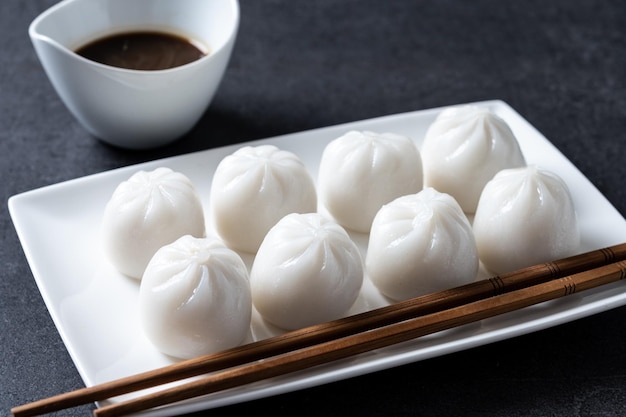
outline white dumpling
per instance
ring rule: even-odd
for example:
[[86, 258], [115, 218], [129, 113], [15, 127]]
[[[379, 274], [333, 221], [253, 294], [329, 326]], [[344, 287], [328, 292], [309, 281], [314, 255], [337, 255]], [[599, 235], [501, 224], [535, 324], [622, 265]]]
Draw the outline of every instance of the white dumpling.
[[139, 303], [141, 323], [147, 337], [159, 351], [177, 358], [188, 359], [238, 346], [246, 339], [250, 329], [252, 307], [248, 271], [241, 257], [216, 238], [198, 238], [184, 236], [174, 242], [159, 249], [148, 265], [140, 285]]
[[260, 247], [251, 269], [251, 287], [253, 303], [257, 310], [264, 319], [279, 327], [292, 330], [340, 318], [346, 314], [357, 298], [363, 281], [363, 269], [361, 256], [357, 246], [341, 226], [317, 213], [291, 214], [284, 217], [270, 230]]
[[255, 253], [269, 229], [285, 215], [291, 213], [300, 213], [315, 212], [317, 208], [317, 196], [314, 181], [302, 161], [294, 154], [271, 145], [245, 146], [223, 159], [217, 167], [212, 183], [210, 206], [212, 218], [216, 231], [229, 247], [245, 252]]
[[421, 151], [424, 167], [424, 186], [452, 195], [466, 213], [474, 213], [484, 185], [500, 170], [525, 166], [525, 160], [516, 138], [507, 123], [488, 109], [468, 105], [448, 108], [439, 114], [435, 121], [431, 124], [425, 136]]
[[187, 234], [198, 237], [206, 236], [205, 220], [201, 201], [191, 181], [183, 174], [162, 166], [152, 171], [138, 171], [127, 180], [118, 185], [106, 206], [102, 222], [103, 244], [106, 254], [118, 271], [133, 278], [140, 279], [146, 266], [156, 251], [162, 246], [170, 243]]
[[555, 173], [532, 166], [523, 168], [504, 170], [497, 174], [485, 187], [482, 193], [474, 219], [473, 227], [480, 258], [486, 268], [492, 273], [499, 274], [573, 255], [579, 244], [579, 230], [576, 212], [568, 187]]
[[423, 182], [422, 161], [418, 149], [409, 137], [390, 133], [380, 134], [368, 131], [351, 131], [329, 143], [324, 149], [320, 163], [318, 181], [318, 195], [323, 206], [336, 221], [343, 226], [354, 231], [365, 233], [369, 231], [372, 220], [381, 206], [402, 195], [415, 193], [422, 189]]
[[426, 188], [418, 193], [401, 197], [382, 207], [373, 221], [365, 262], [367, 275], [381, 293], [394, 300], [403, 300], [469, 283], [476, 279], [479, 263], [477, 250], [471, 226], [460, 206], [453, 197], [430, 188]]

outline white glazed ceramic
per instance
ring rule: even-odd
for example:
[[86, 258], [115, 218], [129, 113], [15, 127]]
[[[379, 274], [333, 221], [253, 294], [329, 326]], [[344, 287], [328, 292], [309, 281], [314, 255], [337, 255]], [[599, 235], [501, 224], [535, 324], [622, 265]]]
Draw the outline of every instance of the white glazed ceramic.
[[[159, 353], [143, 335], [137, 309], [139, 286], [136, 280], [126, 279], [109, 264], [100, 249], [102, 211], [116, 186], [135, 172], [165, 166], [185, 174], [195, 185], [205, 208], [210, 206], [212, 177], [219, 162], [245, 144], [235, 144], [118, 169], [27, 192], [10, 198], [8, 207], [35, 279], [58, 330], [86, 385], [90, 386], [172, 364], [175, 360]], [[142, 417], [174, 416], [307, 388], [475, 347], [558, 325], [626, 304], [626, 279], [615, 283], [469, 325], [305, 370], [140, 413]], [[581, 236], [580, 253], [626, 241], [626, 220], [578, 169], [553, 145], [518, 113], [502, 101], [488, 101], [472, 104], [489, 109], [506, 121], [519, 139], [522, 150], [529, 164], [541, 166], [560, 175], [571, 191], [579, 217]], [[252, 146], [273, 145], [297, 154], [315, 179], [324, 148], [329, 142], [351, 130], [398, 133], [413, 138], [420, 149], [427, 129], [443, 108], [387, 116], [280, 136], [247, 143]], [[366, 275], [360, 296], [349, 313], [355, 314], [388, 304]], [[264, 339], [282, 332], [264, 321], [254, 309], [250, 341]], [[364, 257], [367, 250], [367, 235], [352, 234]], [[144, 392], [136, 392], [124, 397], [103, 401], [99, 406], [136, 397]], [[250, 266], [254, 260], [246, 257], [246, 261]], [[209, 222], [207, 232], [215, 229]], [[482, 271], [479, 278], [490, 276]]]
[[[164, 145], [181, 137], [193, 127], [206, 110], [219, 85], [231, 54], [239, 23], [239, 6], [237, 0], [64, 0], [41, 14], [30, 25], [29, 34], [38, 56], [53, 86], [70, 111], [91, 134], [108, 143], [124, 148], [143, 149]], [[133, 30], [150, 30], [169, 31], [198, 40], [210, 50], [210, 55], [189, 64], [166, 70], [150, 71], [128, 70], [100, 64], [86, 59], [73, 52], [76, 48], [105, 35]]]

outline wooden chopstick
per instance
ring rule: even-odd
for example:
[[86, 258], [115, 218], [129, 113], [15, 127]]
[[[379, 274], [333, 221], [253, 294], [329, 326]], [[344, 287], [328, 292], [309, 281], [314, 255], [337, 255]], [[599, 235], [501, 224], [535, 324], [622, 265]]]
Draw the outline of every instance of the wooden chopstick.
[[112, 417], [121, 416], [169, 404], [297, 371], [410, 340], [418, 337], [470, 323], [596, 287], [626, 278], [626, 261], [620, 261], [597, 268], [460, 306], [407, 320], [297, 350], [209, 375], [201, 379], [134, 399], [106, 406], [94, 411], [95, 417]]
[[11, 412], [16, 417], [35, 416], [121, 395], [132, 392], [220, 370], [358, 333], [397, 322], [451, 308], [515, 290], [548, 281], [620, 260], [626, 259], [626, 242], [622, 244], [600, 249], [544, 264], [537, 265], [451, 289], [419, 297], [356, 315], [290, 332], [224, 351], [185, 361], [161, 368], [55, 396], [13, 408]]

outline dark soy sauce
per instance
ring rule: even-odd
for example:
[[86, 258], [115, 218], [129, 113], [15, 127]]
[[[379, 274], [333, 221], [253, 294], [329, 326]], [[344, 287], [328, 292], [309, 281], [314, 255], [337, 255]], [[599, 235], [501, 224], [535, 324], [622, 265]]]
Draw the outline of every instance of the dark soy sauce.
[[173, 34], [162, 32], [140, 31], [112, 35], [95, 40], [77, 49], [76, 53], [86, 58], [106, 65], [135, 70], [160, 70], [172, 68], [190, 63], [203, 57], [208, 54], [195, 45], [188, 39]]

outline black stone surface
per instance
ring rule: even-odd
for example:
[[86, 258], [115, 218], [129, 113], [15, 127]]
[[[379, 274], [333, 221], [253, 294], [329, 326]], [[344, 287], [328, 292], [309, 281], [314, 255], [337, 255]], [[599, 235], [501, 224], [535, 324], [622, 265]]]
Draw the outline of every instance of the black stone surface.
[[[511, 105], [561, 150], [601, 191], [623, 216], [626, 211], [626, 2], [619, 0], [498, 1], [332, 0], [303, 1], [271, 0], [241, 0], [241, 29], [229, 69], [213, 103], [193, 132], [174, 144], [154, 151], [132, 152], [109, 147], [90, 137], [66, 110], [49, 83], [35, 55], [27, 35], [29, 22], [54, 2], [49, 0], [4, 0], [0, 2], [0, 195], [0, 372], [0, 415], [9, 415], [10, 407], [83, 386], [81, 379], [45, 307], [8, 214], [6, 202], [11, 195], [66, 180], [130, 164], [243, 141], [395, 113], [489, 99], [502, 99]], [[554, 328], [481, 347], [306, 390], [214, 410], [210, 415], [387, 416], [619, 416], [626, 415], [626, 343], [623, 307]], [[55, 414], [61, 416], [89, 415], [91, 405]]]

